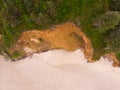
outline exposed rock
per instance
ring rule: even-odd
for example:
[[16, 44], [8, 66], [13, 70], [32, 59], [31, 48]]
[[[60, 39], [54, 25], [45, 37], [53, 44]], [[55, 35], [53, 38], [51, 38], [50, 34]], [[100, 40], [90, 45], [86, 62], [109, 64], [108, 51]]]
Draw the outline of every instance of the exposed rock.
[[[40, 52], [41, 52], [54, 49], [64, 49], [69, 51], [73, 51], [79, 48], [81, 48], [83, 51], [85, 55], [85, 57], [90, 63], [92, 60], [93, 50], [91, 42], [88, 38], [75, 24], [71, 22], [67, 22], [67, 23], [59, 25], [55, 25], [53, 28], [46, 30], [32, 30], [23, 32], [23, 33], [20, 37], [16, 44], [11, 47], [9, 51], [10, 51], [11, 56], [12, 56], [16, 55], [15, 51], [16, 52], [22, 53], [22, 56], [17, 55], [19, 56], [16, 56], [18, 57], [12, 58], [16, 60], [22, 58], [20, 57], [24, 57], [26, 56], [31, 54], [29, 53]], [[29, 48], [31, 51], [26, 52], [25, 48]]]
[[102, 57], [109, 58], [107, 59], [113, 62], [113, 66], [116, 67], [118, 67], [120, 64], [119, 60], [117, 59], [115, 53], [111, 52], [111, 53], [106, 54]]

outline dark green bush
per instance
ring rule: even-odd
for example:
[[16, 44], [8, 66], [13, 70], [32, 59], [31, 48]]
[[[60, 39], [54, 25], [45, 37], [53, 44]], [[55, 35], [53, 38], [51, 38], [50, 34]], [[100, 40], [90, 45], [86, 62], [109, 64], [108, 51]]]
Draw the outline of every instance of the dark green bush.
[[111, 29], [113, 29], [119, 24], [120, 20], [120, 13], [115, 11], [111, 11], [107, 12], [95, 20], [97, 21], [94, 22], [94, 26], [95, 26], [97, 31], [100, 33], [104, 33]]
[[120, 11], [120, 0], [110, 0], [110, 10], [113, 11]]
[[108, 33], [106, 34], [108, 34], [106, 38], [105, 37], [106, 47], [106, 52], [115, 52], [117, 56], [117, 57], [120, 61], [120, 25], [119, 25], [113, 30], [112, 30]]
[[119, 52], [120, 50], [120, 24], [119, 26], [115, 28], [115, 29], [108, 33], [109, 34], [105, 40], [106, 44], [107, 42], [107, 47], [109, 51]]

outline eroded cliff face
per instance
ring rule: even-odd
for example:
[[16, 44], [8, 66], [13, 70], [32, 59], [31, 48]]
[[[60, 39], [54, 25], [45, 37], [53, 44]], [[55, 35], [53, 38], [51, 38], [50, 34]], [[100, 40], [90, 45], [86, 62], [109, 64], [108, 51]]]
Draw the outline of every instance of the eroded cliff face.
[[[93, 50], [91, 42], [87, 36], [73, 23], [72, 22], [68, 22], [60, 25], [56, 25], [53, 27], [47, 30], [32, 30], [24, 32], [23, 33], [20, 37], [16, 44], [11, 47], [9, 51], [10, 51], [11, 56], [13, 56], [14, 58], [12, 59], [18, 60], [16, 59], [20, 59], [20, 58], [31, 54], [32, 53], [37, 52], [41, 52], [54, 49], [64, 49], [69, 51], [73, 51], [80, 48], [82, 49], [85, 55], [86, 59], [90, 62], [92, 61]], [[21, 54], [19, 56], [19, 53], [23, 53]], [[16, 55], [15, 58], [14, 55], [15, 55]]]
[[[11, 47], [9, 51], [13, 60], [17, 60], [22, 58], [24, 57], [31, 56], [33, 53], [38, 52], [38, 53], [54, 49], [64, 49], [69, 51], [73, 51], [80, 48], [84, 52], [85, 58], [89, 61], [87, 62], [92, 62], [95, 60], [92, 60], [93, 54], [93, 50], [92, 45], [90, 40], [75, 24], [71, 22], [68, 22], [63, 24], [57, 25], [47, 30], [32, 30], [23, 32], [16, 44]], [[116, 57], [114, 53], [109, 53], [103, 56], [107, 58], [112, 61], [113, 61], [113, 66], [118, 66], [119, 64], [119, 62]]]

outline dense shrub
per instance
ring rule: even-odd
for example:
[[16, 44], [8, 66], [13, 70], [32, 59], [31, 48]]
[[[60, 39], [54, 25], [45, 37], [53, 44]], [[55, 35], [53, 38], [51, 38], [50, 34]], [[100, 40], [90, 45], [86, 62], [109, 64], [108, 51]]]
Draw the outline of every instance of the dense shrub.
[[95, 20], [97, 21], [94, 22], [94, 26], [95, 26], [97, 31], [100, 33], [104, 33], [111, 29], [113, 29], [119, 24], [120, 20], [120, 13], [118, 12], [112, 11], [108, 11], [110, 12], [107, 12]]
[[120, 0], [110, 0], [110, 10], [113, 11], [120, 11]]
[[119, 52], [120, 50], [120, 25], [115, 28], [115, 29], [108, 33], [109, 34], [105, 40], [106, 44], [107, 42], [107, 47], [109, 51]]

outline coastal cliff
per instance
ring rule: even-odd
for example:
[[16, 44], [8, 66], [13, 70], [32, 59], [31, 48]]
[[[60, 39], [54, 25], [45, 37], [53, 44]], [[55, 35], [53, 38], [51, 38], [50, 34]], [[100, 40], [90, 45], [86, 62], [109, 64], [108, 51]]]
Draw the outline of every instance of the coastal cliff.
[[53, 27], [47, 30], [32, 30], [24, 32], [22, 34], [16, 44], [11, 47], [9, 51], [10, 51], [11, 56], [15, 54], [16, 53], [21, 53], [21, 55], [17, 57], [14, 58], [14, 57], [11, 59], [19, 59], [24, 56], [24, 57], [33, 53], [37, 52], [41, 52], [50, 50], [55, 49], [64, 49], [69, 51], [73, 51], [80, 48], [82, 49], [85, 55], [85, 57], [90, 63], [92, 60], [93, 50], [91, 42], [87, 36], [73, 23], [72, 22], [68, 22], [60, 25], [56, 25]]
[[[11, 59], [16, 60], [20, 59], [24, 57], [30, 56], [34, 53], [38, 53], [50, 50], [57, 49], [64, 49], [68, 51], [75, 51], [77, 49], [81, 49], [83, 52], [85, 56], [85, 58], [89, 61], [87, 62], [91, 62], [95, 61], [91, 58], [93, 58], [93, 53], [94, 53], [91, 41], [81, 30], [81, 29], [77, 27], [78, 26], [71, 22], [67, 22], [63, 24], [56, 25], [53, 27], [49, 29], [45, 30], [31, 30], [23, 32], [18, 40], [9, 50], [10, 56], [11, 54]], [[104, 55], [104, 57], [110, 59], [112, 62], [113, 60], [113, 66], [118, 66], [119, 64], [119, 62], [116, 57], [115, 54], [107, 53], [109, 54]]]

